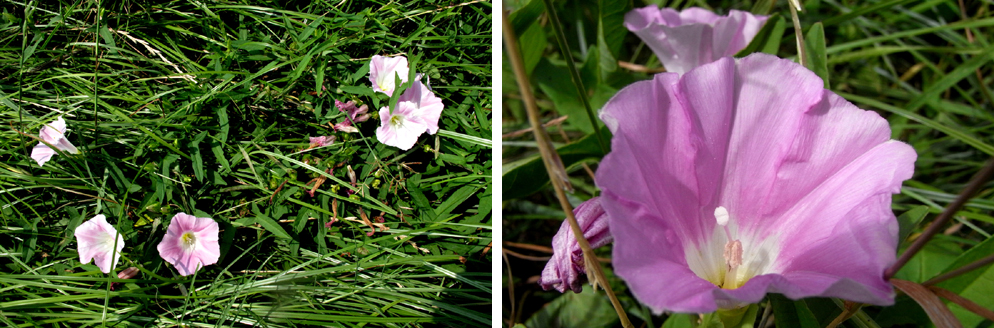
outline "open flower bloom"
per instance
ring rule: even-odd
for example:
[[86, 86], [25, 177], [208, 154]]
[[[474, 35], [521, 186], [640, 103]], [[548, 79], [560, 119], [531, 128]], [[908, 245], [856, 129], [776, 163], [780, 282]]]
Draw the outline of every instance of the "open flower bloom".
[[747, 12], [731, 10], [728, 16], [720, 16], [701, 8], [689, 8], [679, 12], [669, 8], [659, 8], [655, 6], [649, 6], [632, 10], [625, 15], [624, 21], [626, 27], [644, 41], [659, 59], [667, 71], [682, 74], [695, 67], [712, 62], [722, 57], [733, 55], [747, 46], [764, 24], [768, 17], [753, 15]]
[[102, 273], [109, 273], [120, 258], [125, 243], [123, 237], [117, 233], [117, 230], [107, 222], [104, 215], [96, 215], [95, 217], [79, 225], [75, 230], [74, 234], [77, 240], [78, 246], [78, 252], [82, 263], [88, 263], [93, 260]]
[[216, 263], [219, 259], [220, 253], [218, 238], [219, 226], [215, 221], [209, 218], [198, 218], [181, 212], [175, 215], [170, 223], [165, 236], [157, 247], [159, 253], [162, 258], [176, 267], [177, 271], [183, 276], [191, 275], [197, 271], [200, 267]]
[[389, 57], [375, 55], [371, 58], [370, 67], [370, 78], [375, 92], [381, 92], [391, 96], [396, 87], [395, 80], [398, 75], [402, 82], [407, 82], [409, 72], [408, 61], [405, 56]]
[[901, 183], [912, 176], [916, 154], [911, 146], [891, 139], [888, 123], [876, 113], [862, 110], [823, 87], [822, 80], [799, 64], [765, 54], [754, 54], [742, 59], [723, 58], [683, 74], [663, 73], [624, 88], [605, 105], [600, 116], [613, 133], [611, 152], [603, 159], [594, 179], [602, 192], [598, 200], [614, 241], [612, 262], [616, 274], [625, 280], [636, 297], [656, 312], [668, 311], [703, 313], [758, 302], [768, 293], [780, 293], [792, 299], [816, 296], [836, 297], [858, 302], [881, 305], [893, 304], [894, 293], [883, 277], [884, 270], [895, 261], [898, 225], [891, 208], [891, 194], [899, 192]]
[[[65, 120], [60, 116], [58, 119], [42, 127], [39, 134], [40, 139], [54, 146], [60, 150], [74, 154], [79, 153], [78, 149], [73, 145], [69, 141], [66, 137], [67, 128]], [[50, 158], [58, 153], [43, 142], [39, 142], [32, 150], [31, 157], [42, 167]]]
[[405, 150], [411, 149], [417, 141], [418, 137], [427, 130], [428, 125], [421, 117], [416, 103], [409, 101], [398, 101], [397, 105], [393, 113], [390, 113], [389, 107], [384, 107], [379, 110], [379, 115], [381, 119], [381, 125], [376, 131], [376, 137], [382, 143]]
[[[553, 287], [562, 293], [567, 289], [578, 293], [582, 292], [582, 274], [586, 272], [582, 250], [576, 240], [569, 224], [565, 221], [553, 239], [553, 245], [554, 253], [548, 264], [543, 271], [539, 283], [547, 290]], [[574, 209], [574, 214], [585, 237], [592, 248], [600, 247], [608, 244], [613, 240], [608, 227], [608, 220], [605, 212], [601, 206], [599, 198], [595, 197], [581, 204]]]
[[431, 91], [427, 83], [422, 83], [420, 79], [413, 82], [410, 88], [406, 89], [404, 93], [400, 96], [398, 101], [409, 101], [415, 104], [417, 117], [421, 119], [426, 125], [428, 134], [435, 134], [438, 129], [438, 122], [444, 107], [441, 100]]

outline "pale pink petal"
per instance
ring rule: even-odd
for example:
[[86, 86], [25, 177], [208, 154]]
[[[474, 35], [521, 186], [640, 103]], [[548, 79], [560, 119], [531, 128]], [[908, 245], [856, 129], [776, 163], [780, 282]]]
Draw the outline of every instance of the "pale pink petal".
[[438, 129], [438, 123], [441, 113], [444, 108], [441, 99], [428, 89], [427, 85], [419, 81], [414, 81], [411, 87], [404, 92], [399, 98], [399, 101], [409, 101], [415, 103], [417, 108], [416, 112], [416, 117], [426, 123], [428, 134], [435, 134]]
[[715, 61], [719, 58], [733, 55], [745, 47], [753, 39], [768, 17], [764, 16], [756, 16], [746, 12], [732, 10], [728, 16], [718, 16], [700, 8], [689, 8], [678, 14], [671, 9], [650, 6], [634, 9], [625, 15], [625, 26], [642, 39], [657, 56], [668, 71], [682, 74], [698, 66]]
[[[220, 256], [218, 240], [219, 227], [215, 221], [209, 218], [199, 218], [183, 213], [178, 213], [173, 218], [162, 241], [157, 246], [160, 256], [166, 261], [173, 265], [182, 276], [191, 275], [204, 266], [216, 263]], [[188, 233], [193, 236], [193, 243], [188, 245], [183, 240], [183, 235]]]
[[392, 115], [387, 107], [380, 108], [381, 125], [376, 132], [377, 139], [382, 143], [405, 150], [410, 149], [416, 143], [419, 136], [427, 130], [427, 124], [417, 117], [415, 111], [417, 110], [416, 106], [413, 102], [405, 101], [399, 101]]
[[370, 67], [370, 78], [374, 92], [381, 92], [391, 96], [396, 87], [395, 80], [398, 75], [402, 82], [407, 82], [409, 71], [407, 58], [403, 56], [389, 57], [375, 55], [371, 58]]
[[309, 137], [310, 145], [312, 148], [321, 147], [332, 145], [336, 138], [333, 134], [332, 136]]
[[119, 235], [114, 227], [107, 222], [104, 215], [98, 215], [93, 218], [79, 225], [74, 232], [78, 245], [78, 252], [82, 263], [88, 263], [93, 259], [100, 270], [105, 273], [109, 273], [120, 258], [124, 245], [124, 241], [123, 236]]
[[76, 154], [79, 153], [78, 149], [73, 145], [70, 143], [68, 139], [64, 138], [61, 138], [58, 143], [54, 144], [58, 149], [72, 154]]
[[54, 144], [58, 143], [60, 139], [64, 138], [66, 133], [67, 129], [66, 123], [61, 116], [56, 120], [49, 123], [42, 127], [40, 133], [40, 138], [45, 141], [49, 143]]
[[[720, 20], [723, 16], [720, 16], [709, 10], [697, 7], [691, 7], [678, 12], [670, 8], [660, 8], [659, 12], [670, 12], [665, 14], [660, 14], [664, 17], [672, 17], [669, 15], [676, 14], [679, 18], [679, 23], [669, 23], [668, 26], [675, 26], [693, 24], [714, 24]], [[645, 10], [649, 10], [656, 9], [651, 7], [638, 8]], [[741, 12], [736, 10], [732, 10], [732, 12]], [[671, 18], [668, 22], [674, 22]]]
[[32, 150], [31, 158], [35, 160], [41, 166], [52, 158], [57, 152], [44, 143], [46, 142], [51, 144], [60, 150], [75, 154], [80, 151], [66, 139], [65, 134], [67, 130], [66, 123], [61, 116], [58, 119], [45, 125], [40, 129], [39, 138], [44, 141], [37, 144]]
[[[558, 232], [553, 238], [553, 254], [543, 271], [539, 283], [546, 290], [554, 288], [561, 292], [568, 289], [578, 293], [582, 291], [581, 281], [586, 269], [582, 251], [574, 236], [568, 221], [564, 220]], [[597, 248], [610, 243], [613, 239], [608, 228], [608, 221], [606, 213], [600, 205], [599, 197], [595, 197], [581, 204], [574, 209], [574, 215], [585, 237], [592, 248]]]
[[35, 160], [41, 167], [55, 155], [57, 154], [56, 151], [49, 147], [43, 143], [39, 143], [33, 147], [30, 157]]

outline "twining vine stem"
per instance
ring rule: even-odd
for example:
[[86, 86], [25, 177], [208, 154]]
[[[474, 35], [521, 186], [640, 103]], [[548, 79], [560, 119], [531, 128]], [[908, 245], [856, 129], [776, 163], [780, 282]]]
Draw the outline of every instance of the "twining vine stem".
[[[502, 10], [503, 19], [502, 20], [504, 40], [506, 47], [506, 51], [512, 66], [538, 146], [553, 187], [571, 228], [575, 238], [583, 252], [587, 268], [592, 268], [587, 273], [593, 275], [596, 282], [607, 282], [600, 264], [596, 261], [592, 249], [584, 236], [574, 216], [572, 207], [569, 203], [562, 187], [564, 183], [559, 175], [554, 172], [553, 163], [561, 163], [558, 158], [558, 154], [551, 148], [551, 143], [548, 135], [541, 123], [536, 103], [519, 52], [516, 38], [506, 12]], [[619, 317], [623, 326], [627, 328], [634, 328], [628, 318], [624, 309], [608, 283], [601, 283]]]

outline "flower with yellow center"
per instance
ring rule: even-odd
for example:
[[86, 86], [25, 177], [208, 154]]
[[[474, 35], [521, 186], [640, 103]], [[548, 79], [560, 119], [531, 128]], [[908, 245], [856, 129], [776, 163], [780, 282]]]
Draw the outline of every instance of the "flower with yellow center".
[[200, 218], [183, 213], [177, 213], [169, 224], [166, 235], [157, 247], [160, 255], [164, 260], [172, 264], [183, 277], [194, 273], [204, 266], [216, 263], [219, 259], [220, 251], [218, 240], [219, 226], [215, 221], [209, 218]]

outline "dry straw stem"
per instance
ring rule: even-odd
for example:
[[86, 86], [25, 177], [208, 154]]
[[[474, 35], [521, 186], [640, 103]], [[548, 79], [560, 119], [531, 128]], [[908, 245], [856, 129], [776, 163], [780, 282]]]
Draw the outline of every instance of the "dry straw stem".
[[899, 290], [906, 294], [917, 302], [927, 314], [935, 326], [939, 328], [962, 328], [962, 325], [937, 295], [927, 288], [914, 282], [897, 279], [890, 279], [890, 282]]
[[793, 24], [795, 31], [796, 40], [797, 44], [797, 51], [799, 63], [802, 66], [807, 67], [806, 62], [807, 62], [806, 55], [805, 47], [803, 37], [803, 32], [799, 21], [798, 12], [800, 10], [799, 4], [796, 9], [793, 2], [790, 3], [792, 4], [788, 6], [790, 9]]
[[[589, 243], [584, 237], [573, 213], [572, 206], [567, 201], [560, 175], [556, 174], [553, 163], [562, 163], [558, 159], [558, 154], [552, 150], [549, 137], [541, 123], [538, 111], [522, 62], [514, 33], [509, 23], [506, 11], [502, 11], [503, 18], [502, 20], [504, 39], [506, 46], [506, 53], [512, 66], [526, 109], [542, 157], [554, 189], [576, 239], [583, 252], [585, 265], [593, 271], [588, 271], [588, 275], [593, 274], [594, 282], [605, 282], [604, 274], [600, 265], [596, 261]], [[609, 284], [603, 284], [604, 289], [616, 311], [623, 326], [629, 328], [633, 327], [620, 303], [611, 288]]]
[[898, 271], [904, 265], [936, 234], [938, 233], [953, 216], [991, 177], [994, 172], [994, 159], [988, 161], [982, 169], [975, 175], [971, 179], [966, 186], [952, 203], [948, 205], [945, 209], [931, 224], [922, 234], [919, 238], [915, 240], [890, 268], [885, 271], [884, 278], [889, 279], [893, 277]]

